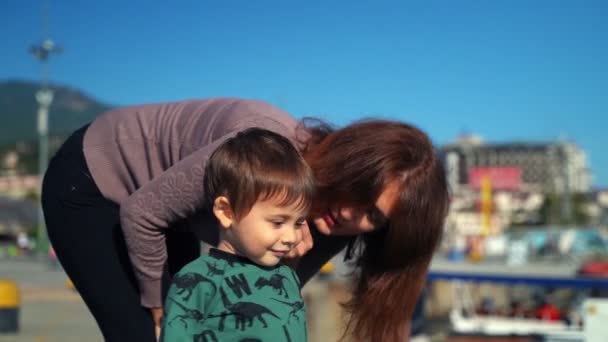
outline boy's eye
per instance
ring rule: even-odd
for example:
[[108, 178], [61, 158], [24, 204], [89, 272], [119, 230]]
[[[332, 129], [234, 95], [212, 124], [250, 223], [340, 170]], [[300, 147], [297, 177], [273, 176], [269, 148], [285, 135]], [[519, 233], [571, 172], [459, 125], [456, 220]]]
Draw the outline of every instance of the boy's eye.
[[297, 221], [295, 224], [295, 228], [300, 229], [306, 224], [306, 221], [304, 220], [300, 220], [302, 221]]
[[275, 226], [281, 226], [284, 222], [285, 221], [279, 220], [271, 220], [270, 222]]

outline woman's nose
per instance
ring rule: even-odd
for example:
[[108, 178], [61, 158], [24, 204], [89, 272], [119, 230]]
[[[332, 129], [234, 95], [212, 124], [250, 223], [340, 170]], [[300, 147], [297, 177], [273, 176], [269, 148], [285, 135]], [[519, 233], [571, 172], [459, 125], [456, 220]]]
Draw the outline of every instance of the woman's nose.
[[352, 226], [358, 230], [363, 231], [368, 231], [374, 228], [364, 211], [353, 208], [348, 207], [340, 209], [340, 217], [344, 223]]
[[355, 219], [355, 209], [348, 207], [343, 207], [341, 208], [340, 209], [340, 218], [345, 221], [350, 221], [354, 219]]

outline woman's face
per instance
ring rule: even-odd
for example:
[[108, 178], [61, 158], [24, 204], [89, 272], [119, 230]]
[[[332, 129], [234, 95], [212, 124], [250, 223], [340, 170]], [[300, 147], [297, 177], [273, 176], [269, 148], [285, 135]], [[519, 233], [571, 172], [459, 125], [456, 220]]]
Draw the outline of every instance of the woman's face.
[[384, 227], [388, 222], [388, 218], [399, 194], [399, 183], [395, 181], [387, 185], [374, 204], [367, 208], [360, 209], [347, 206], [342, 206], [338, 204], [330, 205], [327, 213], [321, 217], [314, 218], [318, 231], [326, 235], [355, 235], [369, 232]]

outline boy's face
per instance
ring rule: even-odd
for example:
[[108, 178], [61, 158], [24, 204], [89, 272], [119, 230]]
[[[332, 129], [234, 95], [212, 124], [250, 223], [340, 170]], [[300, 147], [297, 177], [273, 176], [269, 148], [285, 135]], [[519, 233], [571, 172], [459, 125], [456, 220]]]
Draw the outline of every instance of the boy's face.
[[243, 256], [262, 266], [274, 266], [294, 247], [302, 240], [302, 228], [306, 223], [307, 210], [299, 209], [295, 203], [287, 206], [279, 206], [276, 199], [256, 202], [249, 212], [238, 221], [233, 220], [225, 233], [226, 239], [221, 242], [219, 248], [232, 253]]

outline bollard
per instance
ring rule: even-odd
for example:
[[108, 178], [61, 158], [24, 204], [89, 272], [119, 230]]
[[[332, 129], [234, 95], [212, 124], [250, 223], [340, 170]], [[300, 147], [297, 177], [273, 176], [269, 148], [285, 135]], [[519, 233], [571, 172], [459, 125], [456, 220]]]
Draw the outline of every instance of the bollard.
[[17, 285], [14, 281], [4, 279], [0, 279], [0, 333], [14, 333], [18, 332], [20, 299], [19, 293]]

